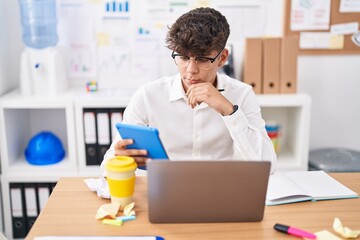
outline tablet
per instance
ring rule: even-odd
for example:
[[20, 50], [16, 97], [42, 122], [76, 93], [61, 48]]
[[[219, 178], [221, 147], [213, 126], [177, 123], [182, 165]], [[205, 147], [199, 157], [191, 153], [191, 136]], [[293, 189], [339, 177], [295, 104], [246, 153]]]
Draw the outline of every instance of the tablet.
[[159, 136], [159, 131], [155, 128], [145, 126], [128, 124], [122, 123], [116, 123], [116, 127], [122, 139], [133, 139], [133, 144], [125, 146], [129, 149], [143, 149], [147, 150], [149, 158], [154, 159], [168, 159], [168, 157]]

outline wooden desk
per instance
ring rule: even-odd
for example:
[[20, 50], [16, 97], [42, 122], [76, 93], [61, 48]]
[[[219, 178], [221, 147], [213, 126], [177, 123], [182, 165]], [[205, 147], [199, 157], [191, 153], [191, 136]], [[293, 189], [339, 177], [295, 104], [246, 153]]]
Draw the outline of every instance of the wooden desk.
[[[334, 233], [332, 226], [334, 217], [339, 217], [345, 226], [358, 230], [360, 226], [360, 199], [349, 199], [312, 202], [305, 202], [285, 205], [266, 207], [263, 221], [252, 223], [221, 223], [199, 224], [151, 224], [148, 220], [148, 214], [146, 177], [138, 177], [134, 197], [136, 204], [135, 208], [137, 216], [136, 220], [124, 223], [122, 227], [103, 225], [100, 220], [95, 220], [95, 214], [100, 205], [111, 201], [101, 199], [87, 188], [82, 178], [61, 178], [55, 188], [46, 205], [33, 226], [26, 239], [32, 239], [36, 236], [87, 236], [146, 235], [157, 235], [169, 239], [268, 239], [299, 239], [273, 230], [273, 224], [280, 223], [290, 225], [314, 232], [326, 229]], [[337, 173], [331, 175], [339, 181], [356, 192], [360, 194], [360, 173]]]

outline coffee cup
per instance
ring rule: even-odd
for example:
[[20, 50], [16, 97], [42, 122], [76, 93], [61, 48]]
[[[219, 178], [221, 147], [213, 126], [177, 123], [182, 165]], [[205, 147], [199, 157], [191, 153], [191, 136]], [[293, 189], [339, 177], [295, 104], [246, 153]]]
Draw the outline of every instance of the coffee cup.
[[120, 209], [122, 209], [133, 201], [132, 197], [133, 197], [135, 182], [135, 172], [137, 165], [135, 161], [132, 157], [124, 156], [115, 156], [107, 161], [106, 166], [107, 177], [106, 179], [108, 183], [111, 199], [112, 202], [120, 203]]

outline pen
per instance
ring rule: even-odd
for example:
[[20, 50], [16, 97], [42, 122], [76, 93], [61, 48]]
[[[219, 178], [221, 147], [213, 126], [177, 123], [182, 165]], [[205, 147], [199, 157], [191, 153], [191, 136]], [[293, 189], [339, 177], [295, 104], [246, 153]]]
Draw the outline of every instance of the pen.
[[225, 91], [225, 89], [218, 89], [219, 92], [221, 92]]
[[300, 229], [289, 226], [288, 226], [281, 224], [276, 223], [274, 226], [274, 229], [281, 232], [289, 234], [295, 236], [299, 237], [303, 237], [311, 239], [316, 239], [316, 235], [313, 234]]

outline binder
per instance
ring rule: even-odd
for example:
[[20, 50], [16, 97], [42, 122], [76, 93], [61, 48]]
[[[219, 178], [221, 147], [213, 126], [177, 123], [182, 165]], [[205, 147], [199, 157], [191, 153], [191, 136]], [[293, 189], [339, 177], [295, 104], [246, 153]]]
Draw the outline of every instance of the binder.
[[52, 182], [54, 183], [49, 183], [51, 188], [50, 192], [50, 196], [52, 192], [56, 186], [57, 182]]
[[36, 184], [32, 183], [25, 183], [24, 186], [25, 197], [26, 215], [26, 230], [27, 232], [30, 230], [34, 223], [38, 215], [37, 200], [36, 191]]
[[286, 36], [282, 38], [281, 51], [281, 68], [280, 93], [296, 93], [297, 89], [297, 58], [299, 45], [299, 41], [298, 37], [294, 36]]
[[37, 186], [37, 190], [38, 208], [38, 213], [39, 215], [41, 211], [44, 207], [45, 206], [50, 194], [51, 189], [51, 185], [48, 183], [38, 183]]
[[25, 205], [24, 207], [25, 199], [23, 185], [19, 183], [10, 183], [10, 192], [11, 206], [12, 224], [13, 238], [25, 238], [25, 237], [27, 233], [26, 229], [25, 214]]
[[110, 114], [110, 118], [111, 134], [111, 138], [113, 142], [118, 133], [117, 129], [115, 125], [117, 123], [121, 123], [123, 119], [123, 110], [121, 109], [117, 110], [111, 110]]
[[252, 86], [254, 91], [256, 94], [260, 94], [263, 92], [262, 85], [262, 39], [258, 38], [247, 38], [246, 41], [244, 57], [243, 81], [244, 82]]
[[84, 135], [85, 148], [86, 158], [86, 165], [97, 165], [97, 148], [96, 127], [96, 117], [95, 112], [94, 110], [84, 109], [83, 112]]
[[280, 50], [281, 38], [265, 38], [263, 41], [263, 93], [277, 94], [280, 93]]
[[98, 160], [97, 164], [100, 165], [103, 158], [106, 152], [109, 148], [111, 143], [110, 122], [109, 113], [108, 111], [104, 109], [99, 109], [101, 110], [97, 110], [97, 114], [96, 118], [97, 124], [97, 128], [96, 126], [97, 132]]

